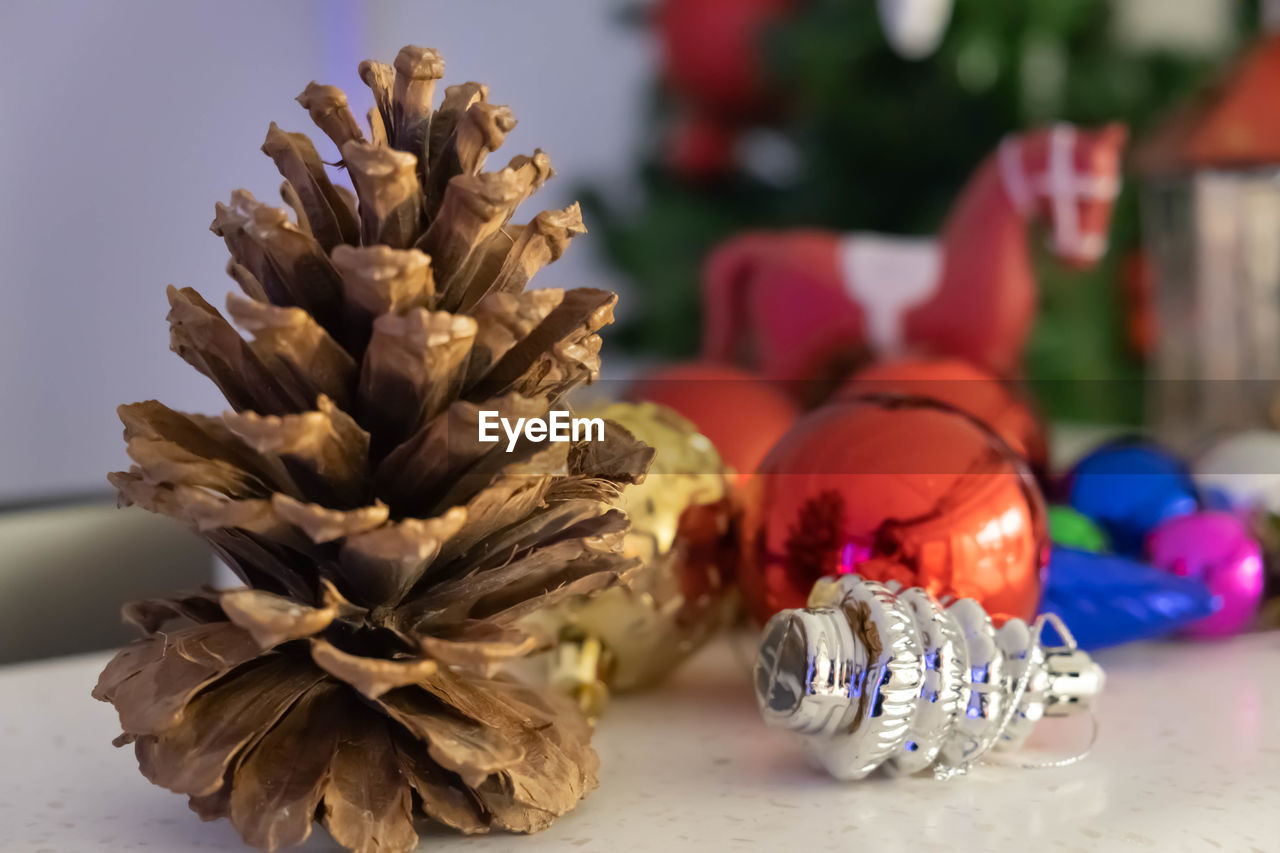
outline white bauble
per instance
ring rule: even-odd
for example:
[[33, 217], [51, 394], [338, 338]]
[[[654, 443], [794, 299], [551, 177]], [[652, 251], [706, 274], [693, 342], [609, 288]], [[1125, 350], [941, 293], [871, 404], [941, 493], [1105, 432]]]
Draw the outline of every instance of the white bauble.
[[1193, 467], [1193, 473], [1199, 487], [1222, 490], [1237, 507], [1260, 507], [1273, 514], [1280, 514], [1280, 432], [1268, 430], [1250, 430], [1232, 435], [1216, 442], [1198, 457]]
[[878, 0], [878, 10], [886, 38], [896, 53], [907, 59], [923, 59], [935, 51], [941, 41], [951, 17], [953, 0]]

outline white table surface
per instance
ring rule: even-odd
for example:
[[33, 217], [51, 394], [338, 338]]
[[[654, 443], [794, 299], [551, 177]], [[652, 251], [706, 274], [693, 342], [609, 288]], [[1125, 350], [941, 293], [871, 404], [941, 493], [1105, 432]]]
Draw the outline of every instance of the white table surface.
[[[514, 850], [795, 850], [799, 851], [1064, 850], [1280, 850], [1280, 636], [1279, 632], [1210, 645], [1170, 643], [1126, 647], [1100, 655], [1110, 677], [1099, 710], [1100, 735], [1094, 753], [1081, 764], [1051, 771], [988, 766], [948, 783], [919, 778], [838, 784], [811, 770], [785, 735], [764, 729], [756, 714], [741, 653], [750, 639], [719, 639], [655, 693], [616, 700], [595, 739], [602, 758], [601, 786], [579, 808], [544, 833], [530, 837], [499, 835], [467, 839], [433, 833], [419, 849]], [[109, 745], [118, 730], [112, 707], [93, 701], [88, 693], [107, 655], [94, 655], [0, 668], [0, 851], [18, 853], [87, 853], [91, 851], [220, 851], [244, 849], [226, 821], [204, 824], [186, 808], [185, 798], [154, 787], [139, 776], [131, 750]], [[1088, 728], [1076, 720], [1048, 722], [1022, 754], [1031, 757], [1070, 752]], [[319, 826], [305, 850], [334, 849]]]

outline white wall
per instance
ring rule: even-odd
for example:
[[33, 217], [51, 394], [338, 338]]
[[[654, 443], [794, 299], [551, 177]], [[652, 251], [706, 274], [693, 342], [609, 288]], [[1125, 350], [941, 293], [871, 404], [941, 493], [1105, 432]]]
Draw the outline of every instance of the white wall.
[[[293, 130], [309, 129], [309, 120], [292, 99], [311, 78], [342, 85], [362, 109], [369, 102], [354, 65], [367, 55], [390, 61], [403, 43], [438, 47], [448, 60], [447, 83], [478, 79], [490, 84], [493, 100], [511, 105], [521, 122], [506, 145], [512, 151], [547, 149], [561, 176], [537, 199], [543, 208], [568, 203], [570, 184], [602, 176], [624, 192], [642, 116], [639, 99], [652, 68], [646, 39], [615, 21], [617, 3], [600, 0], [410, 0], [362, 4], [340, 0], [226, 0], [178, 3], [147, 0], [0, 0], [0, 78], [5, 84], [0, 125], [0, 502], [106, 488], [104, 473], [127, 465], [114, 408], [119, 403], [156, 397], [177, 408], [215, 412], [224, 407], [212, 385], [168, 350], [165, 284], [197, 286], [217, 305], [232, 284], [222, 275], [226, 249], [207, 229], [215, 203], [243, 185], [262, 198], [274, 197], [280, 177], [258, 149], [271, 119]], [[577, 246], [541, 283], [614, 285], [587, 246]]]

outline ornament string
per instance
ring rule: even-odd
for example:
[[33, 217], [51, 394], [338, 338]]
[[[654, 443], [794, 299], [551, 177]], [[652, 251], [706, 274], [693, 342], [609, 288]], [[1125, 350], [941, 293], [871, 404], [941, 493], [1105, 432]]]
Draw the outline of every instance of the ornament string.
[[1035, 761], [1025, 761], [1001, 757], [984, 759], [983, 764], [1032, 770], [1065, 768], [1079, 763], [1089, 756], [1097, 742], [1099, 730], [1099, 724], [1095, 714], [1091, 710], [1088, 715], [1091, 726], [1091, 733], [1087, 743], [1081, 750], [1071, 755], [1058, 759], [1050, 759]]
[[[1067, 767], [1083, 761], [1092, 751], [1096, 744], [1099, 732], [1099, 725], [1095, 712], [1090, 707], [1089, 716], [1091, 731], [1087, 744], [1079, 751], [1063, 758], [1034, 761], [1025, 761], [1009, 758], [986, 757], [978, 763], [994, 766], [1016, 767], [1020, 769], [1054, 769]], [[1037, 618], [1032, 627], [1032, 642], [1037, 645], [1047, 624], [1051, 624], [1061, 641], [1061, 645], [1044, 649], [1046, 653], [1061, 651], [1075, 651], [1078, 647], [1076, 640], [1061, 618], [1055, 613], [1044, 613]], [[1012, 696], [1010, 706], [995, 731], [997, 737], [1011, 721], [1028, 686], [1032, 667], [1026, 666]]]
[[[1007, 704], [997, 723], [980, 739], [974, 738], [970, 740], [971, 746], [964, 761], [954, 765], [935, 764], [934, 778], [945, 779], [966, 773], [974, 765], [989, 762], [983, 758], [990, 752], [1009, 725], [1018, 711], [1028, 686], [1033, 667], [1029, 661], [1009, 695]], [[1037, 645], [1045, 623], [1047, 613], [1038, 618], [1032, 627], [1029, 648], [1034, 649]], [[982, 694], [1003, 692], [999, 685], [969, 683], [969, 690]]]

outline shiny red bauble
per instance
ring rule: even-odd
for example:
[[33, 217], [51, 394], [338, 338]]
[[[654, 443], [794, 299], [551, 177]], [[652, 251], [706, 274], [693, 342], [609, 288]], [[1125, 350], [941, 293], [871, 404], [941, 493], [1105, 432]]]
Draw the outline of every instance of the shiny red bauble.
[[741, 476], [753, 473], [770, 448], [790, 429], [799, 413], [795, 403], [774, 385], [749, 372], [729, 365], [707, 362], [692, 362], [670, 366], [648, 373], [633, 384], [626, 397], [634, 401], [648, 400], [668, 407], [689, 420], [712, 441], [724, 462]]
[[973, 597], [996, 618], [1033, 618], [1040, 598], [1042, 572], [1049, 550], [1044, 502], [1026, 461], [983, 423], [936, 401], [915, 397], [869, 396], [830, 404], [802, 418], [770, 452], [743, 490], [738, 578], [750, 613], [762, 622], [778, 610], [803, 606], [815, 579], [847, 571], [925, 588], [937, 596]]
[[855, 373], [833, 399], [845, 399], [871, 393], [903, 394], [931, 398], [953, 406], [987, 424], [1028, 461], [1035, 472], [1042, 473], [1046, 470], [1048, 455], [1045, 429], [1029, 403], [1018, 390], [982, 369], [959, 359], [935, 358], [903, 358], [873, 364]]

